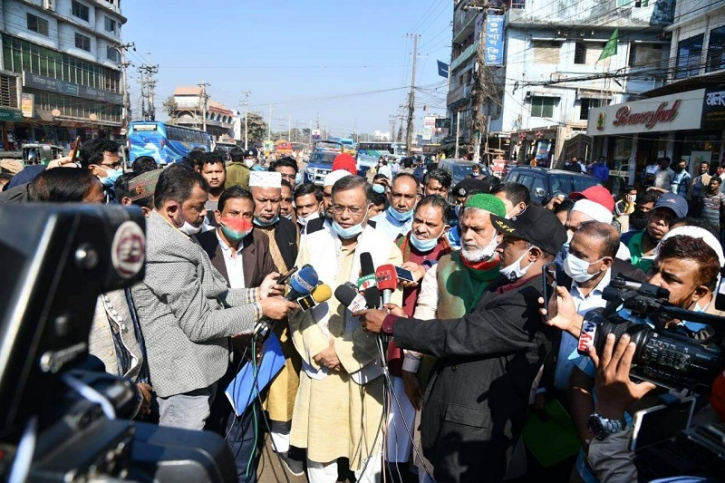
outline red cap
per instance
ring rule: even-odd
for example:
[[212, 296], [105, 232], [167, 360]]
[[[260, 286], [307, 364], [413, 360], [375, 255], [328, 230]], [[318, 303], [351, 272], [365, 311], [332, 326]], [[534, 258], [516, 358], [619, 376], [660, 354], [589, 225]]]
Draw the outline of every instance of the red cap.
[[605, 207], [608, 211], [613, 212], [615, 204], [611, 192], [602, 186], [597, 185], [586, 189], [584, 191], [571, 193], [569, 196], [570, 199], [575, 201], [583, 198], [599, 204]]
[[357, 175], [357, 167], [355, 159], [351, 155], [346, 153], [343, 153], [336, 156], [333, 161], [332, 166], [332, 171], [343, 169], [349, 172], [353, 175]]

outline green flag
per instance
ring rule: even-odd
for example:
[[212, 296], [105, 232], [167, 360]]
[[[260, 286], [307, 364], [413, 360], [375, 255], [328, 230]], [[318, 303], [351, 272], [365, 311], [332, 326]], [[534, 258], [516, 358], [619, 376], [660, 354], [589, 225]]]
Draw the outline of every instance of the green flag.
[[609, 40], [607, 42], [597, 62], [617, 54], [618, 36], [618, 28], [616, 28]]

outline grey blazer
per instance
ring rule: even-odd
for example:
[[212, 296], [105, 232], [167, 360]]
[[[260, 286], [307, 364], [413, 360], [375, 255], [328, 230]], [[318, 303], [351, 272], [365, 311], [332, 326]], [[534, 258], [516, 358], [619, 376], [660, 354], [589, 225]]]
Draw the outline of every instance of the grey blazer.
[[212, 265], [208, 256], [195, 239], [188, 237], [172, 226], [154, 210], [147, 220], [147, 253], [145, 280], [133, 287], [132, 292], [146, 344], [151, 384], [159, 397], [167, 397], [207, 387], [219, 380], [227, 370], [230, 354], [229, 336], [252, 331], [257, 318], [261, 317], [261, 308], [256, 301], [256, 290], [244, 289], [233, 290], [227, 287], [226, 281]]

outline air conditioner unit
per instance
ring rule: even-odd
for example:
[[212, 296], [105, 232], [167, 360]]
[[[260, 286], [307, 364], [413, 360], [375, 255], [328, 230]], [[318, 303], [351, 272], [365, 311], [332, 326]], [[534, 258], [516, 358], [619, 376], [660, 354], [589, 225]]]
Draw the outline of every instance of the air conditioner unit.
[[43, 0], [43, 5], [44, 9], [52, 11], [55, 11], [55, 8], [56, 0]]

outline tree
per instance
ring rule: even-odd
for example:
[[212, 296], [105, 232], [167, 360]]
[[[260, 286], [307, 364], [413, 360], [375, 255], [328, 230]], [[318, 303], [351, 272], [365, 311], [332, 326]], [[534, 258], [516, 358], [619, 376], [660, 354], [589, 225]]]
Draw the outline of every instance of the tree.
[[162, 105], [166, 113], [173, 122], [176, 118], [178, 109], [178, 105], [173, 95], [165, 100]]
[[248, 133], [249, 143], [261, 145], [267, 136], [267, 124], [259, 114], [250, 112], [248, 115]]

